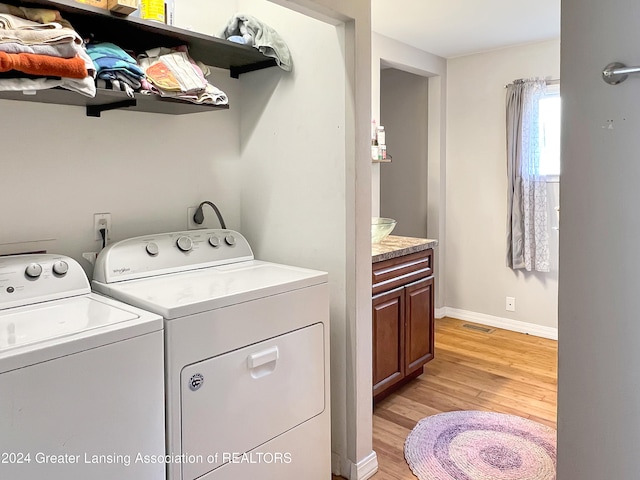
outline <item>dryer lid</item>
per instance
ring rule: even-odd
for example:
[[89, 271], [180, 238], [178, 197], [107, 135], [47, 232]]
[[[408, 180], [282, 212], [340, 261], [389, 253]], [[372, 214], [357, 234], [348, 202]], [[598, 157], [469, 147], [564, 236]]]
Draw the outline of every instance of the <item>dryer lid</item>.
[[279, 294], [327, 282], [327, 273], [319, 271], [255, 260], [243, 262], [148, 278], [107, 284], [94, 281], [92, 286], [95, 290], [127, 303], [161, 315], [168, 320]]

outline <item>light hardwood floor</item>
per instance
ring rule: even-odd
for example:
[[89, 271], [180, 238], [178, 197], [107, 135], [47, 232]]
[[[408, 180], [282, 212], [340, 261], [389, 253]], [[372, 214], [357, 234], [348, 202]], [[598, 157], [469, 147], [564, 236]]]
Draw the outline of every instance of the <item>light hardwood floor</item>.
[[378, 455], [379, 469], [373, 480], [415, 480], [404, 458], [403, 446], [406, 436], [420, 419], [437, 413], [455, 410], [474, 410], [493, 411], [517, 415], [556, 427], [557, 364], [557, 341], [540, 338], [499, 329], [492, 329], [492, 333], [484, 333], [462, 327], [466, 322], [450, 318], [436, 320], [436, 358], [425, 366], [425, 373], [376, 405], [374, 409], [373, 428], [373, 446]]

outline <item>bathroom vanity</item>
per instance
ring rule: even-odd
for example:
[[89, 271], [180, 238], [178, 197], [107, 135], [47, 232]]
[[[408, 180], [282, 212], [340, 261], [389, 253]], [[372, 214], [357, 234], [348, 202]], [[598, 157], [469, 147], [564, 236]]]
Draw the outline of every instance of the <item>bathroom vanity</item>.
[[408, 381], [422, 374], [424, 365], [434, 358], [434, 281], [433, 248], [438, 244], [437, 240], [408, 237], [390, 236], [380, 243], [372, 245], [372, 290], [373, 368], [373, 393], [374, 401], [380, 399]]

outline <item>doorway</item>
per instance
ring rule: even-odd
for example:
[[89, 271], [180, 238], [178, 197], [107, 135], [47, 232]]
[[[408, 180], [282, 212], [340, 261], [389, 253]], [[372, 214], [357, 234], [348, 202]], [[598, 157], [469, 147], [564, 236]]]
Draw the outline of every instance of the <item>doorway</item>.
[[396, 219], [398, 223], [394, 235], [427, 238], [428, 183], [428, 78], [394, 68], [385, 68], [383, 63], [380, 74], [380, 120], [386, 131], [387, 149], [392, 158], [392, 163], [381, 164], [380, 173], [380, 216]]

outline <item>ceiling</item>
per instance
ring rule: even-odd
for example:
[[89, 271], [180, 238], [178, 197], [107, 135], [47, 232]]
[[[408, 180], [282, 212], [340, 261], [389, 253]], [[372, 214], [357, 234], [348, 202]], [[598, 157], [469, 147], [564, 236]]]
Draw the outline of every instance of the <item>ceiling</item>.
[[436, 55], [448, 58], [476, 53], [507, 46], [534, 42], [560, 37], [560, 0], [537, 0], [531, 3], [523, 0], [372, 0], [372, 27], [373, 31]]

